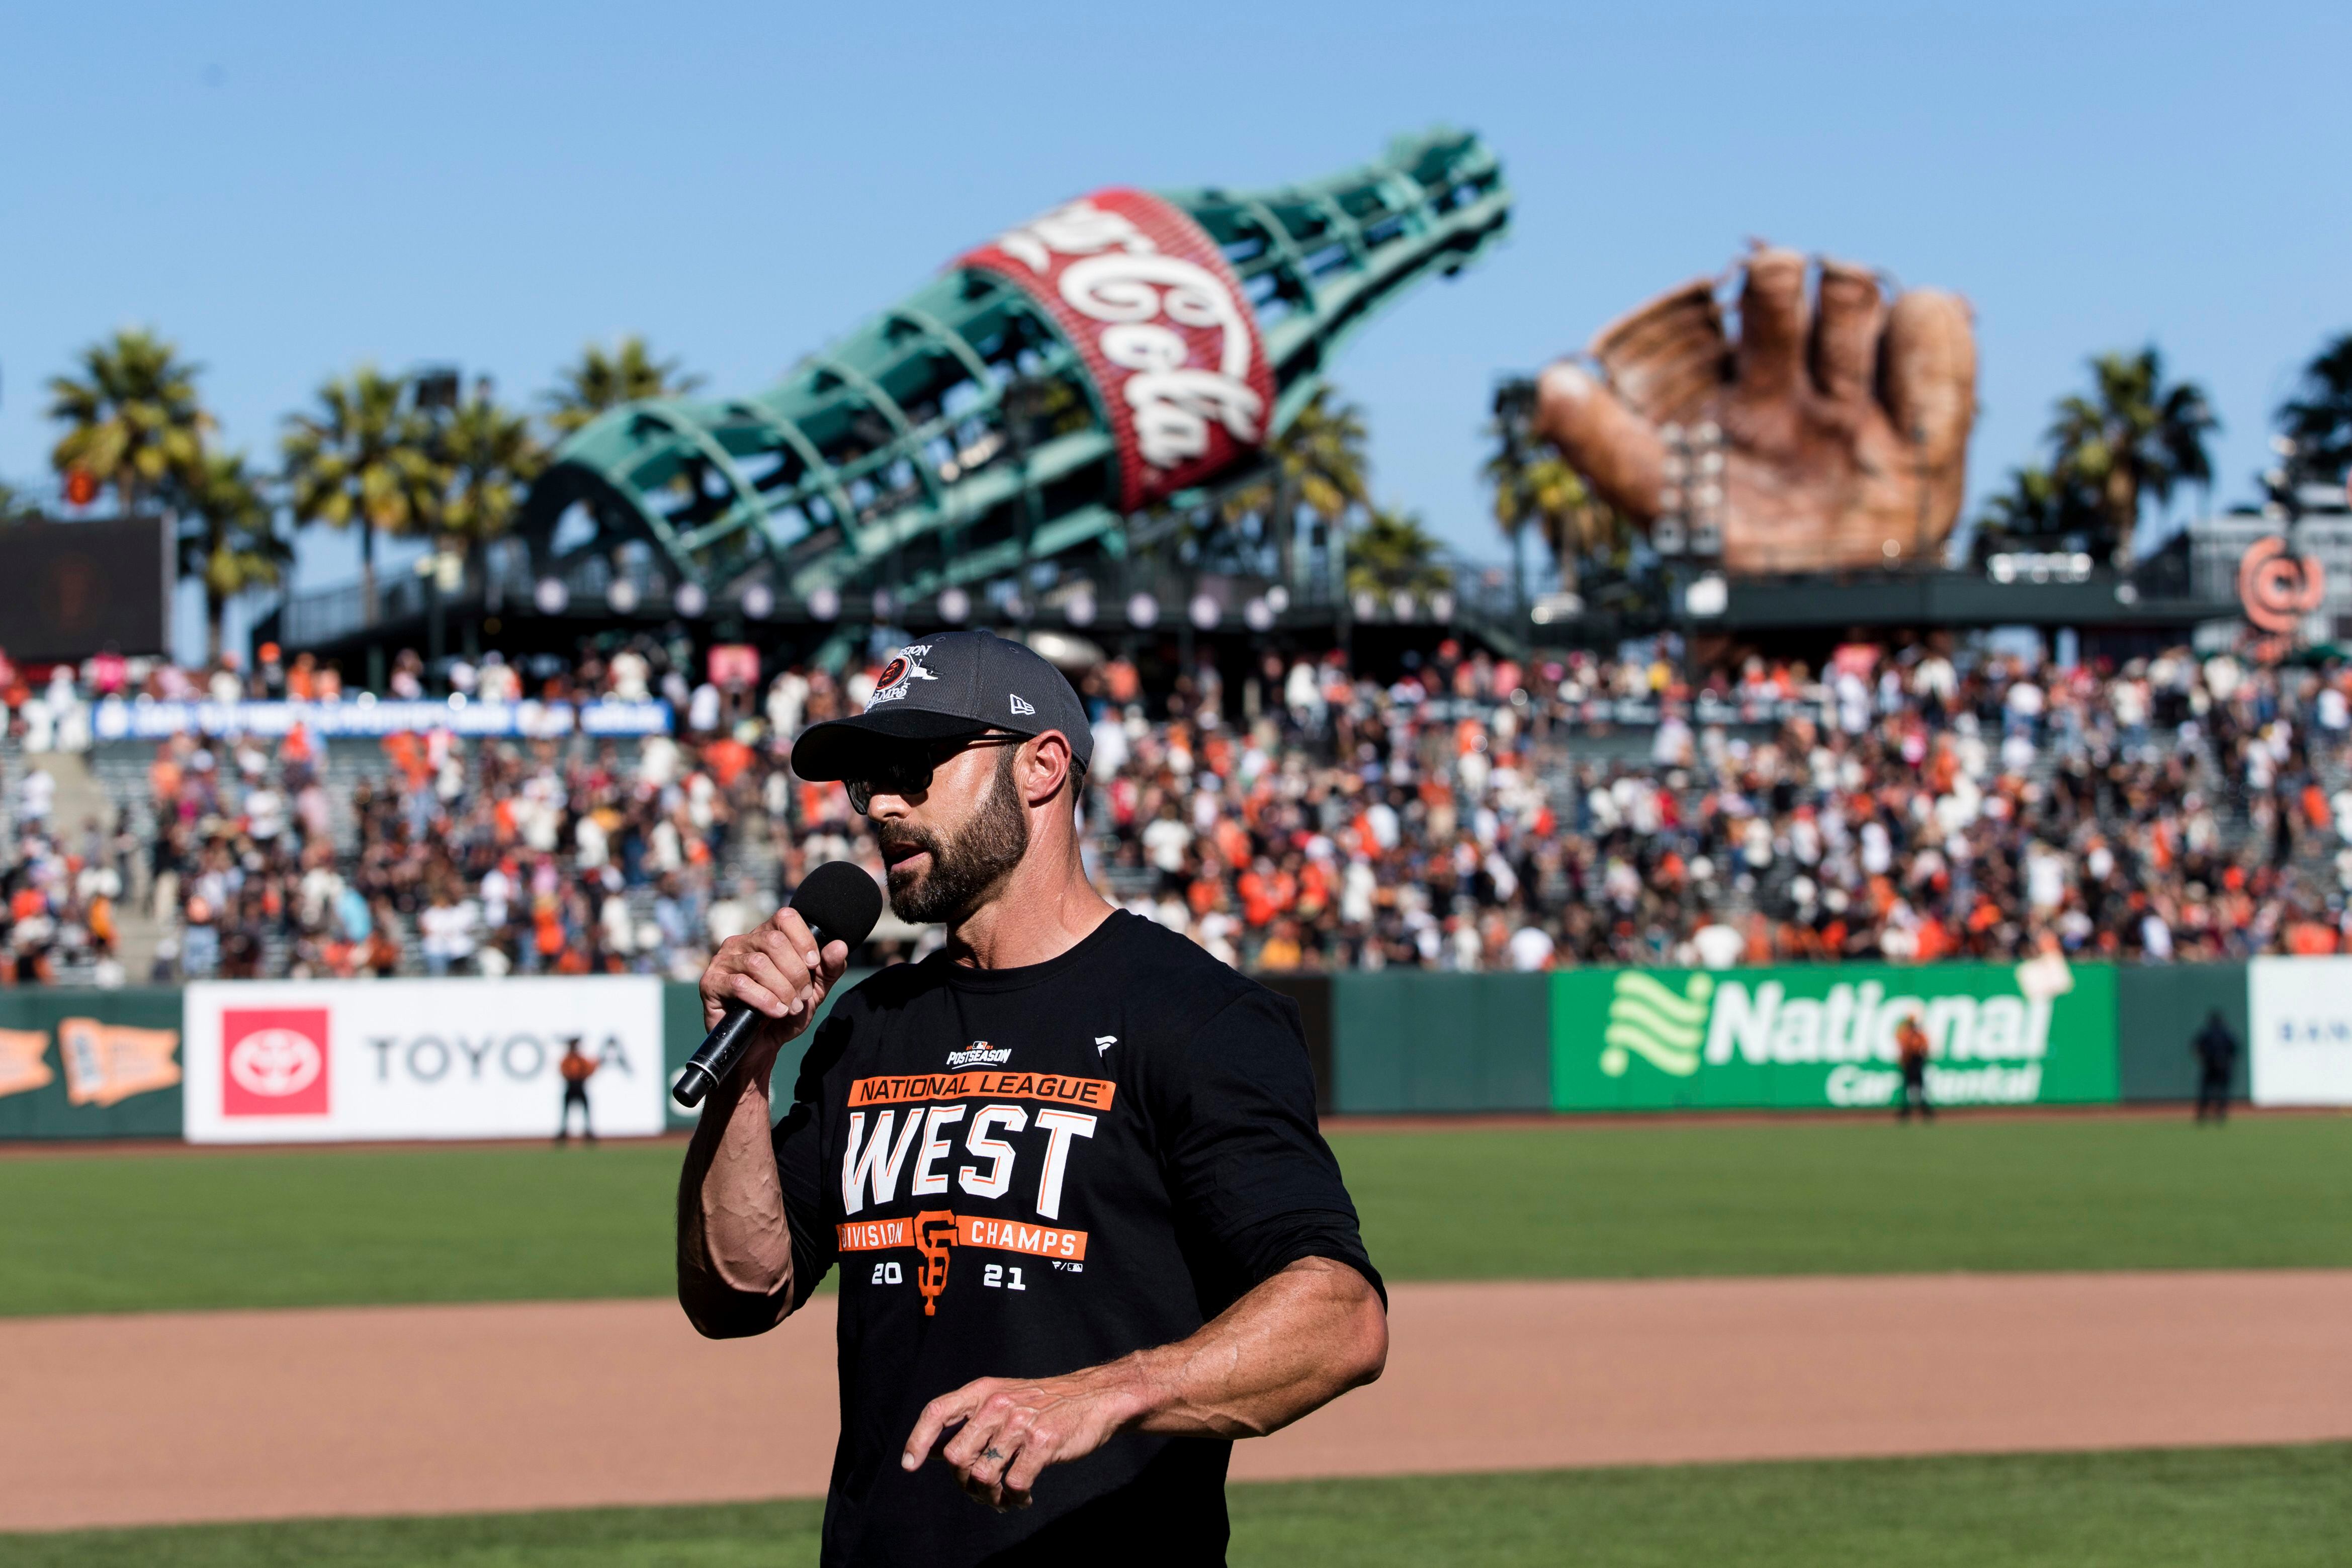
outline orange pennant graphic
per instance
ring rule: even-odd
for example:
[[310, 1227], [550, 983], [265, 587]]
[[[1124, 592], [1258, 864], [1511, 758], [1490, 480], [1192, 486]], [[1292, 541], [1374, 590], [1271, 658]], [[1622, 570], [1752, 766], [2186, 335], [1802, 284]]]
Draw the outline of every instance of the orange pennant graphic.
[[65, 1064], [69, 1101], [76, 1105], [111, 1106], [131, 1096], [171, 1087], [181, 1081], [181, 1068], [174, 1058], [179, 1040], [178, 1031], [107, 1025], [87, 1017], [60, 1019], [58, 1029], [60, 1053]]
[[53, 1081], [55, 1074], [45, 1059], [48, 1037], [45, 1031], [0, 1029], [0, 1097], [37, 1089]]

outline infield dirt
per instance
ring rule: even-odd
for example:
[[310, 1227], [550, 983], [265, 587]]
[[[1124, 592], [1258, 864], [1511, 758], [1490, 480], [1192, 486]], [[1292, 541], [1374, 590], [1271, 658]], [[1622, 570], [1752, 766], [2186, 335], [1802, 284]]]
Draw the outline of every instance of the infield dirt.
[[[1400, 1285], [1392, 1294], [1393, 1350], [1385, 1379], [1274, 1437], [1236, 1447], [1234, 1474], [1255, 1479], [1790, 1458], [2275, 1443], [2352, 1436], [2352, 1270]], [[0, 1531], [272, 1517], [445, 1512], [758, 1499], [822, 1493], [835, 1429], [831, 1300], [821, 1298], [774, 1335], [723, 1344], [699, 1341], [667, 1300], [26, 1318], [0, 1325]]]

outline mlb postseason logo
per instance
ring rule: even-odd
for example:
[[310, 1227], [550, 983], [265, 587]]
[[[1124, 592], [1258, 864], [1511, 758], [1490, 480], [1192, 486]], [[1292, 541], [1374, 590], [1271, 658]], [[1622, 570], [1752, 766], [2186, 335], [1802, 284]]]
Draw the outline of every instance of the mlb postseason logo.
[[969, 1048], [951, 1052], [946, 1058], [946, 1065], [953, 1069], [980, 1066], [1003, 1066], [1009, 1060], [1010, 1047], [993, 1048], [985, 1040], [974, 1040]]

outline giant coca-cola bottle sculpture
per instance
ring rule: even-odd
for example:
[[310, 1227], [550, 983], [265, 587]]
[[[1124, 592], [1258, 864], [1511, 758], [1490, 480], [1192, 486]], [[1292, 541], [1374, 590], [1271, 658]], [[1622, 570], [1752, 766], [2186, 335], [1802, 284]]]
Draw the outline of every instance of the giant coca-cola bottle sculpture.
[[1052, 209], [959, 258], [940, 278], [756, 396], [643, 401], [613, 410], [568, 440], [534, 489], [522, 528], [541, 574], [639, 539], [673, 582], [783, 609], [887, 587], [903, 602], [1075, 552], [1118, 551], [1129, 514], [1244, 468], [1308, 399], [1337, 346], [1418, 279], [1457, 271], [1504, 233], [1510, 205], [1497, 161], [1473, 134], [1442, 131], [1394, 142], [1381, 161], [1308, 185], [1254, 193], [1107, 189]]

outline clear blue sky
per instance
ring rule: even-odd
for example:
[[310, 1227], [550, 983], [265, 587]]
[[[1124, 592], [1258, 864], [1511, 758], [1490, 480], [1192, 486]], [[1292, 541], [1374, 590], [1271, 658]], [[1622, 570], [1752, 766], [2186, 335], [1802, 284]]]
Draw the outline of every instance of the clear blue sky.
[[[2218, 405], [2222, 500], [2246, 493], [2274, 404], [2323, 336], [2352, 326], [2352, 6], [1551, 5], [626, 5], [583, 0], [568, 5], [18, 6], [0, 29], [0, 477], [38, 479], [52, 438], [40, 383], [116, 324], [153, 323], [200, 362], [227, 442], [271, 458], [279, 419], [334, 371], [451, 360], [530, 395], [587, 340], [638, 330], [727, 392], [754, 389], [1007, 222], [1097, 184], [1275, 184], [1360, 162], [1396, 132], [1443, 121], [1478, 129], [1501, 153], [1518, 204], [1508, 246], [1457, 281], [1424, 289], [1351, 346], [1335, 378], [1369, 413], [1378, 487], [1476, 556], [1501, 555], [1474, 476], [1491, 380], [1580, 345], [1598, 323], [1661, 288], [1722, 267], [1753, 234], [1963, 291], [1979, 313], [1983, 408], [1972, 468], [1977, 494], [2025, 458], [2089, 352], [2155, 342]], [[352, 573], [345, 546], [306, 549], [306, 587]]]

